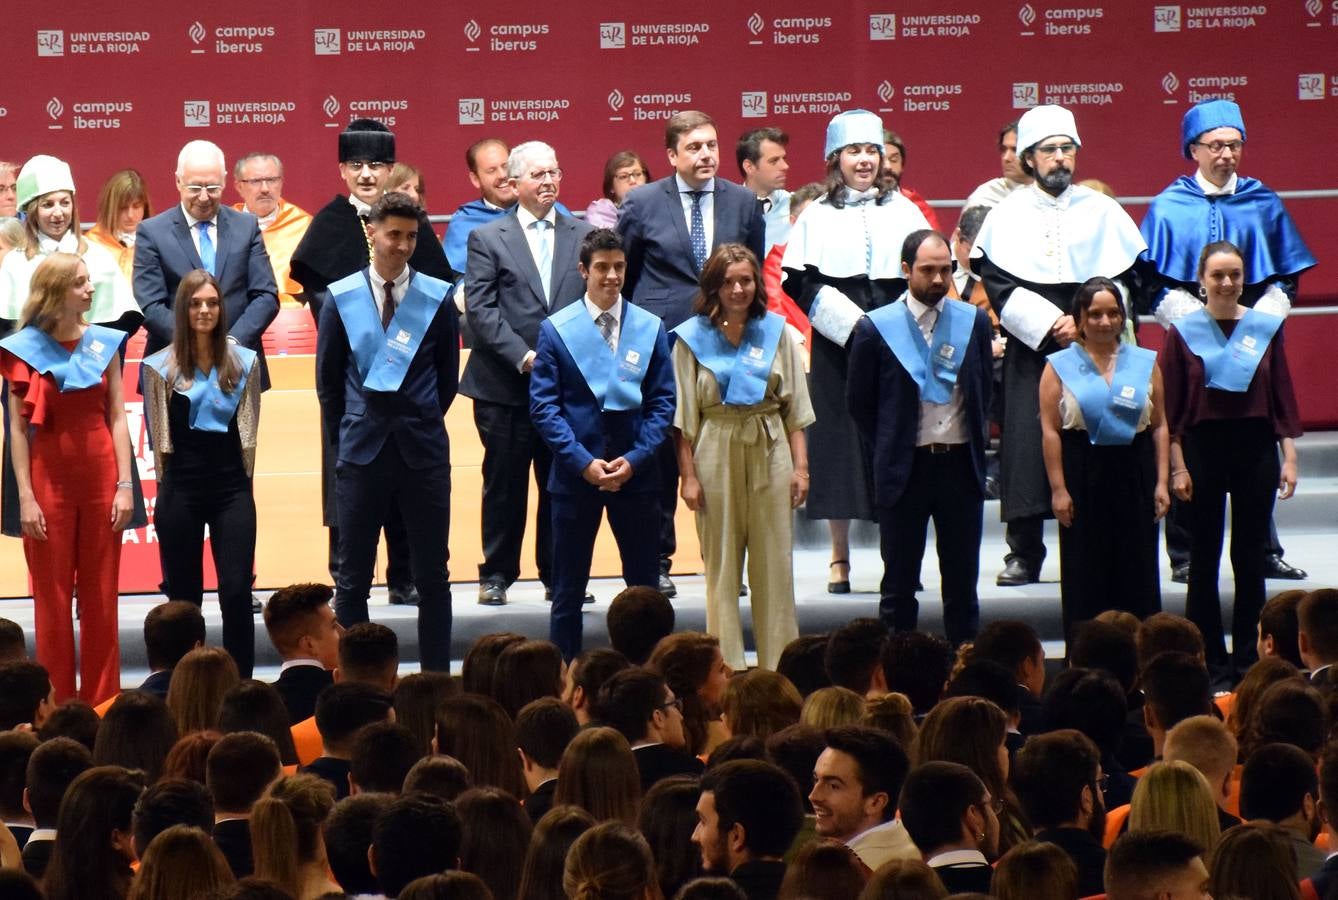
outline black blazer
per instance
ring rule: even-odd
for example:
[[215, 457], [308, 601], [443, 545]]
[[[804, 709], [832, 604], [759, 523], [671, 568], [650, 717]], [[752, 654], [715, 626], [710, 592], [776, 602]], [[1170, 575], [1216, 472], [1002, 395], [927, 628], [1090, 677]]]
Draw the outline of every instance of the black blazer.
[[672, 748], [664, 744], [657, 744], [632, 749], [633, 755], [637, 763], [643, 795], [656, 783], [664, 778], [677, 775], [687, 775], [700, 776], [705, 768], [700, 760], [684, 751]]
[[466, 316], [474, 342], [460, 382], [460, 393], [475, 399], [514, 406], [529, 405], [529, 378], [518, 369], [526, 354], [535, 349], [541, 321], [583, 296], [586, 287], [577, 269], [581, 240], [594, 228], [583, 221], [556, 212], [549, 297], [544, 296], [540, 275], [521, 224], [514, 210], [470, 232], [467, 242], [467, 263], [464, 281]]
[[317, 776], [326, 780], [334, 786], [336, 795], [336, 802], [345, 798], [350, 794], [349, 776], [351, 769], [351, 761], [322, 756], [314, 760], [310, 764], [298, 768], [300, 772]]
[[172, 671], [169, 669], [151, 673], [137, 689], [138, 690], [165, 700], [170, 686]]
[[989, 895], [993, 871], [990, 865], [976, 862], [933, 867], [949, 894], [966, 893], [979, 893]]
[[312, 665], [300, 665], [283, 670], [273, 686], [282, 698], [288, 711], [290, 725], [294, 725], [314, 715], [316, 699], [321, 690], [333, 683], [332, 673], [318, 666]]
[[27, 872], [40, 882], [44, 876], [54, 848], [55, 840], [28, 840], [24, 846], [21, 855], [23, 866]]
[[524, 809], [533, 823], [537, 823], [540, 818], [552, 808], [558, 780], [554, 778], [539, 785], [524, 801]]
[[[876, 506], [883, 508], [893, 507], [903, 494], [911, 474], [919, 427], [921, 403], [919, 389], [867, 316], [857, 323], [848, 346], [847, 406], [871, 457]], [[956, 380], [962, 391], [963, 413], [976, 483], [973, 487], [983, 499], [985, 476], [985, 449], [988, 443], [988, 418], [993, 380], [991, 328], [987, 314], [977, 307], [969, 346]], [[966, 486], [954, 485], [950, 489], [959, 490]]]
[[1064, 850], [1074, 862], [1078, 870], [1078, 892], [1080, 897], [1088, 897], [1104, 893], [1103, 873], [1107, 854], [1099, 839], [1086, 831], [1074, 828], [1057, 828], [1043, 830], [1035, 835], [1035, 840], [1052, 843]]
[[235, 877], [239, 879], [252, 875], [254, 870], [253, 863], [251, 836], [248, 819], [233, 819], [217, 823], [213, 830], [213, 839], [227, 861]]
[[779, 860], [755, 860], [740, 864], [730, 874], [730, 878], [742, 889], [749, 900], [776, 900], [787, 869], [786, 863]]

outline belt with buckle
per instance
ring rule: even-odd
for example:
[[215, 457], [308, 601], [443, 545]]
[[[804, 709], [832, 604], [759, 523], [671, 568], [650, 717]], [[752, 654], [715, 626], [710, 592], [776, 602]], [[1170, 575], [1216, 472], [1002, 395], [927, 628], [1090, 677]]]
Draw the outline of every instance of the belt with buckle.
[[959, 443], [930, 443], [917, 446], [916, 451], [935, 455], [940, 455], [958, 451], [967, 445]]

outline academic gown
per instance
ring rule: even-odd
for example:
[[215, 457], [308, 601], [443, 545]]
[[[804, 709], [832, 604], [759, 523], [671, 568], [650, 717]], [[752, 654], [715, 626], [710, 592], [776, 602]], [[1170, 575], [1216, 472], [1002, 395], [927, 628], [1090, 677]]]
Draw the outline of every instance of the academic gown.
[[[298, 303], [296, 296], [303, 292], [303, 285], [291, 277], [291, 259], [314, 218], [300, 207], [286, 201], [281, 201], [273, 220], [261, 225], [261, 236], [273, 269], [281, 306], [290, 306]], [[232, 207], [240, 211], [245, 211], [245, 205], [239, 202]]]

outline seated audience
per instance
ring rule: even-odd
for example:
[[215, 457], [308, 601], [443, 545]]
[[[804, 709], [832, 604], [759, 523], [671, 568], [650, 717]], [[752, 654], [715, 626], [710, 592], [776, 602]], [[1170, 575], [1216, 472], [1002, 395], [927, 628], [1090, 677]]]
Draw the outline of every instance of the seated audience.
[[910, 860], [892, 860], [877, 869], [871, 876], [859, 896], [859, 900], [941, 900], [949, 894], [933, 869], [920, 860]]
[[33, 752], [39, 745], [38, 738], [29, 732], [9, 731], [0, 733], [0, 820], [8, 828], [21, 850], [34, 828], [33, 816], [24, 808], [23, 797], [28, 766]]
[[1019, 706], [1021, 715], [1020, 730], [1025, 736], [1037, 733], [1041, 727], [1041, 704], [1046, 678], [1044, 649], [1036, 632], [1028, 623], [1014, 620], [996, 620], [983, 626], [973, 643], [968, 656], [969, 661], [990, 660], [1003, 666], [1011, 672], [1020, 691]]
[[1205, 660], [1205, 654], [1203, 638], [1198, 626], [1186, 618], [1167, 612], [1158, 612], [1141, 621], [1135, 636], [1140, 674], [1144, 671], [1152, 660], [1163, 652], [1177, 652], [1184, 653], [1201, 661]]
[[1020, 729], [1022, 716], [1020, 699], [1023, 694], [1031, 695], [1017, 685], [1015, 674], [997, 662], [987, 659], [976, 659], [968, 655], [971, 660], [956, 671], [948, 683], [944, 693], [945, 699], [957, 697], [973, 697], [989, 701], [1005, 713], [1005, 744], [1011, 757], [1026, 740]]
[[697, 806], [700, 796], [700, 783], [697, 777], [682, 775], [659, 780], [642, 798], [638, 819], [638, 828], [650, 847], [656, 863], [657, 880], [665, 896], [673, 896], [682, 885], [702, 873], [701, 857], [693, 845], [693, 836], [698, 823]]
[[617, 673], [606, 682], [600, 690], [596, 705], [597, 720], [619, 731], [631, 746], [638, 770], [643, 793], [660, 778], [681, 774], [700, 775], [704, 766], [689, 750], [684, 721], [683, 704], [660, 675], [647, 669], [630, 668]]
[[953, 762], [932, 761], [923, 763], [910, 772], [900, 797], [901, 820], [914, 843], [948, 890], [954, 893], [972, 891], [988, 894], [993, 871], [988, 861], [997, 855], [999, 832], [999, 803], [978, 776], [965, 766]]
[[197, 826], [178, 824], [169, 827], [155, 837], [142, 855], [139, 867], [126, 900], [187, 900], [208, 895], [212, 891], [233, 883], [234, 877], [219, 850], [210, 839], [207, 831]]
[[1129, 833], [1120, 837], [1111, 848], [1107, 861], [1104, 880], [1107, 900], [1148, 900], [1159, 897], [1208, 897], [1209, 872], [1204, 862], [1204, 849], [1190, 837], [1173, 831], [1155, 830]]
[[[1031, 824], [1036, 830], [1034, 840], [1055, 845], [1070, 857], [1075, 868], [1073, 897], [1101, 894], [1106, 853], [1102, 845], [1105, 827], [1105, 806], [1100, 787], [1101, 771], [1099, 751], [1094, 743], [1078, 731], [1063, 729], [1033, 736], [1014, 758], [1011, 783]], [[1014, 888], [1023, 882], [1013, 881]]]
[[779, 900], [844, 900], [858, 896], [865, 886], [867, 870], [853, 850], [847, 845], [833, 839], [819, 839], [804, 846], [796, 855], [788, 867], [777, 896]]
[[204, 646], [206, 639], [205, 621], [200, 607], [187, 601], [168, 601], [152, 608], [146, 616], [143, 625], [143, 637], [150, 674], [137, 689], [166, 700], [173, 669], [188, 652]]
[[179, 737], [177, 727], [166, 703], [153, 695], [132, 691], [119, 695], [108, 709], [100, 726], [93, 753], [93, 762], [100, 766], [117, 765], [142, 771], [147, 782], [151, 783], [161, 777], [165, 759]]
[[907, 832], [895, 818], [897, 803], [909, 766], [907, 755], [888, 733], [862, 726], [847, 726], [828, 730], [824, 735], [825, 747], [813, 768], [814, 784], [809, 796], [815, 815], [815, 828], [818, 836], [838, 840], [848, 845], [871, 871], [887, 861], [896, 858], [916, 858], [919, 854]]
[[429, 795], [416, 794], [397, 797], [380, 813], [374, 824], [369, 856], [371, 870], [376, 876], [382, 892], [387, 898], [396, 898], [408, 884], [419, 877], [459, 868], [463, 830], [461, 818], [454, 805]]
[[525, 636], [511, 632], [502, 632], [482, 635], [471, 645], [463, 660], [461, 680], [463, 692], [492, 697], [496, 659], [508, 645], [526, 640]]
[[350, 793], [366, 791], [399, 794], [408, 773], [423, 755], [412, 733], [406, 728], [393, 721], [382, 721], [364, 726], [355, 735], [351, 744], [349, 777]]
[[950, 643], [938, 636], [916, 631], [905, 631], [890, 635], [882, 656], [882, 678], [886, 691], [903, 693], [911, 701], [916, 720], [923, 718], [939, 701], [952, 671], [955, 655]]
[[783, 650], [775, 670], [790, 679], [802, 696], [807, 697], [820, 688], [831, 686], [831, 681], [826, 671], [825, 662], [826, 648], [830, 634], [802, 635], [789, 643]]
[[169, 751], [162, 767], [162, 778], [183, 778], [204, 784], [206, 780], [206, 763], [209, 752], [222, 737], [222, 733], [215, 730], [193, 732], [178, 739]]
[[644, 900], [660, 896], [652, 854], [644, 838], [633, 828], [621, 822], [603, 822], [585, 831], [572, 845], [565, 862], [562, 880], [562, 886], [567, 898], [581, 898], [585, 900]]
[[[1330, 846], [1338, 846], [1338, 828], [1332, 810], [1338, 809], [1338, 744], [1328, 744], [1322, 754], [1319, 766], [1319, 801], [1324, 814], [1324, 837]], [[1310, 879], [1317, 896], [1326, 899], [1333, 884], [1338, 881], [1338, 855], [1330, 855], [1319, 872]]]
[[495, 666], [493, 695], [512, 720], [526, 703], [541, 697], [560, 697], [563, 691], [563, 662], [561, 653], [553, 643], [543, 640], [529, 640], [509, 645], [499, 654]]
[[561, 758], [556, 790], [553, 799], [553, 805], [573, 805], [585, 810], [600, 822], [615, 820], [631, 825], [636, 823], [642, 791], [634, 754], [622, 733], [610, 727], [591, 727], [580, 732], [570, 741]]
[[368, 851], [373, 842], [373, 833], [376, 820], [396, 800], [393, 795], [370, 792], [361, 792], [338, 802], [323, 824], [322, 833], [331, 873], [346, 895], [375, 895], [380, 893], [378, 880], [370, 868]]
[[250, 818], [255, 875], [275, 882], [288, 891], [297, 900], [312, 900], [330, 892], [339, 892], [338, 886], [331, 882], [321, 828], [335, 805], [334, 793], [327, 781], [312, 775], [300, 774], [279, 779], [255, 804]]
[[119, 766], [109, 765], [87, 769], [72, 781], [60, 805], [54, 844], [43, 882], [48, 900], [86, 900], [90, 898], [124, 898], [132, 880], [135, 855], [133, 846], [132, 815], [135, 804], [145, 787], [141, 774]]
[[459, 693], [459, 688], [448, 673], [429, 671], [409, 674], [397, 682], [392, 696], [396, 722], [405, 727], [413, 734], [423, 756], [432, 753], [432, 741], [435, 736], [435, 716], [437, 707], [447, 699]]
[[804, 698], [800, 713], [800, 722], [823, 730], [844, 725], [859, 724], [864, 713], [866, 702], [865, 696], [847, 688], [834, 686], [829, 686], [816, 689]]
[[1298, 652], [1312, 682], [1328, 684], [1338, 681], [1331, 669], [1338, 660], [1338, 589], [1319, 589], [1306, 594], [1297, 604], [1298, 634]]
[[223, 734], [245, 731], [257, 732], [270, 738], [279, 750], [281, 760], [284, 766], [298, 765], [298, 758], [292, 736], [286, 705], [274, 686], [254, 679], [244, 679], [228, 690], [221, 699], [216, 729]]
[[683, 722], [685, 749], [693, 756], [708, 755], [713, 746], [728, 737], [719, 721], [719, 705], [732, 670], [724, 661], [717, 637], [699, 632], [677, 632], [659, 641], [644, 667], [662, 677], [673, 697], [678, 699]]
[[1303, 677], [1297, 667], [1278, 656], [1263, 656], [1249, 668], [1233, 693], [1231, 708], [1226, 720], [1227, 726], [1240, 744], [1248, 740], [1247, 724], [1255, 719], [1259, 701], [1265, 691], [1273, 685], [1281, 681], [1304, 682]]
[[459, 851], [459, 869], [479, 876], [496, 900], [519, 900], [518, 888], [533, 825], [514, 796], [495, 787], [479, 787], [463, 792], [456, 801], [456, 811], [464, 824]]
[[913, 748], [919, 731], [911, 701], [906, 695], [898, 692], [891, 692], [883, 696], [866, 701], [864, 712], [858, 724], [878, 728], [891, 734], [903, 748]]
[[322, 584], [304, 583], [291, 585], [274, 592], [264, 606], [263, 619], [269, 638], [283, 661], [278, 679], [274, 684], [288, 711], [290, 726], [314, 716], [316, 696], [332, 682], [332, 670], [338, 666], [338, 650], [342, 629], [330, 604], [334, 589]]
[[1257, 651], [1260, 659], [1275, 657], [1286, 661], [1299, 669], [1306, 667], [1299, 654], [1299, 627], [1298, 606], [1308, 592], [1301, 590], [1287, 590], [1274, 595], [1264, 605], [1259, 615]]
[[435, 752], [454, 757], [464, 764], [469, 772], [474, 786], [495, 786], [507, 791], [519, 799], [524, 796], [525, 784], [517, 751], [513, 723], [499, 704], [489, 697], [466, 693], [447, 700], [438, 708]]
[[1278, 742], [1296, 745], [1317, 760], [1329, 734], [1329, 707], [1322, 693], [1310, 683], [1289, 679], [1270, 686], [1263, 693], [1246, 726], [1244, 745], [1247, 756], [1257, 747], [1265, 744]]
[[53, 686], [47, 671], [40, 663], [22, 660], [0, 664], [0, 731], [8, 731], [25, 724], [35, 731], [39, 730], [56, 706]]
[[328, 782], [334, 788], [336, 801], [348, 796], [352, 749], [355, 737], [364, 726], [389, 720], [393, 715], [390, 695], [368, 683], [356, 682], [338, 682], [325, 689], [318, 698], [315, 716], [317, 728], [321, 738], [322, 749], [320, 757], [300, 768], [300, 772], [318, 777]]
[[606, 615], [606, 626], [611, 647], [633, 665], [644, 665], [660, 640], [673, 633], [675, 622], [674, 609], [668, 598], [654, 588], [646, 586], [630, 586], [613, 598]]
[[43, 879], [50, 860], [57, 834], [58, 817], [61, 801], [76, 778], [94, 765], [88, 749], [69, 738], [54, 738], [36, 747], [30, 756], [26, 773], [25, 804], [32, 816], [35, 827], [22, 849], [23, 868], [36, 879]]
[[[1314, 843], [1324, 826], [1320, 811], [1318, 779], [1313, 759], [1297, 747], [1285, 744], [1268, 744], [1257, 748], [1245, 762], [1241, 778], [1240, 813], [1246, 821], [1264, 820], [1278, 826], [1294, 854], [1300, 878], [1312, 878], [1324, 866], [1326, 855]], [[1227, 851], [1220, 844], [1217, 857]]]
[[201, 647], [188, 652], [175, 666], [166, 700], [180, 735], [216, 728], [223, 695], [240, 681], [237, 664], [222, 647]]
[[546, 697], [530, 702], [520, 710], [515, 722], [516, 742], [527, 791], [524, 807], [532, 822], [536, 823], [552, 806], [557, 784], [560, 763], [564, 752], [580, 728], [575, 714], [570, 707], [553, 697]]
[[23, 629], [18, 623], [6, 618], [0, 618], [0, 664], [27, 659], [26, 639]]
[[737, 737], [732, 737], [718, 745], [712, 752], [706, 761], [707, 772], [713, 767], [737, 759], [769, 760], [764, 739], [749, 735], [742, 735]]
[[579, 836], [596, 824], [594, 817], [577, 806], [566, 805], [553, 807], [540, 818], [533, 829], [522, 872], [518, 896], [530, 900], [567, 900], [562, 888], [563, 871], [569, 849]]
[[829, 683], [834, 686], [844, 687], [864, 696], [877, 696], [888, 691], [884, 670], [884, 649], [888, 642], [888, 631], [886, 626], [877, 618], [857, 618], [836, 629], [828, 636], [824, 651], [824, 665]]
[[184, 779], [164, 779], [147, 787], [137, 800], [132, 813], [133, 846], [136, 858], [143, 858], [152, 841], [161, 833], [174, 826], [186, 826], [198, 829], [207, 836], [213, 830], [215, 815], [213, 798], [204, 785]]
[[1240, 823], [1239, 818], [1226, 807], [1236, 805], [1232, 784], [1238, 753], [1237, 743], [1223, 722], [1209, 714], [1183, 720], [1168, 732], [1164, 746], [1163, 759], [1167, 761], [1183, 761], [1194, 767], [1207, 779], [1217, 805], [1221, 831]]
[[452, 803], [459, 795], [472, 786], [472, 779], [468, 770], [463, 763], [453, 757], [444, 755], [432, 755], [419, 760], [410, 770], [405, 778], [402, 794], [427, 793]]
[[1297, 862], [1291, 841], [1283, 830], [1265, 823], [1250, 823], [1236, 826], [1224, 832], [1208, 864], [1209, 878], [1207, 889], [1214, 896], [1224, 898], [1243, 897], [1252, 900], [1300, 900]]
[[255, 805], [280, 777], [282, 773], [278, 751], [271, 739], [253, 732], [237, 732], [220, 738], [209, 752], [206, 762], [206, 783], [214, 799], [214, 818], [211, 834], [238, 880], [254, 873], [251, 836], [251, 818]]
[[[362, 622], [347, 629], [339, 636], [338, 657], [339, 681], [344, 684], [355, 682], [372, 686], [388, 695], [392, 694], [396, 686], [399, 661], [398, 639], [394, 631], [380, 623]], [[292, 732], [300, 763], [306, 765], [321, 755], [321, 739], [314, 715], [295, 724]]]
[[730, 736], [753, 736], [764, 740], [772, 734], [799, 721], [804, 700], [784, 675], [764, 669], [755, 669], [732, 676], [728, 681], [720, 699], [721, 722]]
[[1130, 807], [1128, 821], [1129, 832], [1171, 829], [1189, 837], [1210, 854], [1220, 836], [1221, 828], [1217, 807], [1213, 800], [1213, 793], [1206, 778], [1192, 765], [1182, 762], [1160, 762], [1153, 764], [1139, 780]]
[[1183, 652], [1169, 651], [1150, 659], [1142, 668], [1140, 681], [1145, 697], [1143, 712], [1144, 723], [1153, 742], [1154, 758], [1162, 759], [1166, 734], [1179, 722], [1192, 716], [1211, 715], [1212, 707], [1208, 671], [1202, 659]]
[[1052, 681], [1042, 704], [1042, 721], [1044, 730], [1074, 729], [1082, 733], [1096, 745], [1106, 782], [1104, 794], [1106, 808], [1128, 804], [1136, 781], [1124, 769], [1119, 754], [1127, 723], [1126, 693], [1113, 676], [1100, 669], [1069, 668], [1058, 674]]
[[762, 761], [738, 760], [714, 767], [703, 776], [696, 808], [698, 820], [692, 839], [700, 854], [703, 872], [728, 876], [742, 887], [748, 900], [769, 900], [778, 894], [786, 869], [783, 857], [795, 839], [802, 824], [803, 810], [798, 789], [792, 778], [776, 765]]
[[92, 752], [101, 723], [101, 717], [87, 702], [77, 698], [72, 698], [62, 703], [53, 710], [36, 734], [40, 741], [46, 741], [56, 737], [69, 737], [84, 745]]
[[676, 894], [672, 896], [672, 900], [750, 900], [741, 888], [731, 879], [714, 877], [698, 877], [683, 885]]
[[494, 896], [483, 880], [470, 873], [462, 871], [450, 871], [442, 873], [423, 876], [409, 883], [400, 893], [401, 900], [494, 900]]
[[[1000, 900], [1076, 900], [1080, 897], [1102, 893], [1101, 871], [1097, 870], [1097, 888], [1094, 892], [1081, 887], [1079, 869], [1071, 855], [1053, 843], [1048, 843], [1038, 836], [1036, 840], [1019, 844], [1000, 858], [991, 881], [991, 896]], [[1102, 863], [1106, 854], [1102, 850]]]
[[[1071, 668], [1101, 670], [1115, 678], [1124, 692], [1127, 715], [1115, 759], [1121, 773], [1145, 767], [1154, 758], [1153, 743], [1143, 722], [1142, 707], [1145, 698], [1137, 686], [1139, 666], [1136, 636], [1140, 624], [1136, 618], [1125, 628], [1101, 617], [1121, 611], [1108, 611], [1095, 619], [1078, 626], [1069, 644], [1069, 664]], [[1133, 791], [1131, 781], [1127, 791]], [[1104, 752], [1106, 748], [1098, 741]]]
[[567, 669], [566, 680], [562, 698], [575, 712], [579, 725], [583, 727], [591, 723], [593, 705], [603, 684], [617, 672], [629, 667], [629, 660], [619, 651], [604, 648], [586, 650], [573, 659]]

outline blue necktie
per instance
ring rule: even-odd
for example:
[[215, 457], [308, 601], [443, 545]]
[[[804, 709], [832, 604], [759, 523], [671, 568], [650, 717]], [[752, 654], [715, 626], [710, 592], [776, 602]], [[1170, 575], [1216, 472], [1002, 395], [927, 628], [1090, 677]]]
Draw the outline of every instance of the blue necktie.
[[702, 270], [705, 264], [707, 256], [707, 251], [704, 221], [701, 205], [701, 200], [705, 193], [704, 191], [689, 191], [692, 201], [690, 233], [690, 240], [695, 266], [698, 271]]
[[209, 221], [199, 221], [196, 226], [199, 237], [199, 254], [202, 263], [202, 267], [212, 275], [215, 274], [215, 265], [216, 259], [215, 248], [209, 234]]
[[551, 239], [548, 229], [550, 224], [547, 220], [540, 219], [531, 224], [531, 228], [536, 230], [538, 242], [536, 263], [546, 304], [550, 302], [552, 263], [552, 252]]

